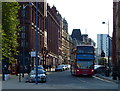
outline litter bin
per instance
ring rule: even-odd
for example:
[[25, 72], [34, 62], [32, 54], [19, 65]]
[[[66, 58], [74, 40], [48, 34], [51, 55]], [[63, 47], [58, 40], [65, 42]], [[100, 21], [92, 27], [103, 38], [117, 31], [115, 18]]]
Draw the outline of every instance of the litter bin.
[[105, 76], [108, 77], [110, 76], [110, 71], [108, 67], [105, 71]]

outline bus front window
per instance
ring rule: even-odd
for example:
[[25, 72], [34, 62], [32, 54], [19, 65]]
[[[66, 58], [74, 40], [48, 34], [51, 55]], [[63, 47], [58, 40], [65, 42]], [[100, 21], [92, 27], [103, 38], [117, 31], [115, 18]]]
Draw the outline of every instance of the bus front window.
[[93, 65], [93, 61], [77, 61], [77, 68], [86, 69], [90, 69], [94, 67], [92, 67]]

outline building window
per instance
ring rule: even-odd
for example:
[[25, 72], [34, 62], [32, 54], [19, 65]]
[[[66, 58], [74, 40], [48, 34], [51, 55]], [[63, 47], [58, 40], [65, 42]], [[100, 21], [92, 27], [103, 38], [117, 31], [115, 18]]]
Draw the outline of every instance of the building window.
[[26, 48], [28, 48], [28, 42], [26, 42]]
[[24, 44], [22, 40], [21, 43], [21, 47], [24, 47]]
[[21, 38], [25, 38], [25, 33], [23, 31], [21, 34]]

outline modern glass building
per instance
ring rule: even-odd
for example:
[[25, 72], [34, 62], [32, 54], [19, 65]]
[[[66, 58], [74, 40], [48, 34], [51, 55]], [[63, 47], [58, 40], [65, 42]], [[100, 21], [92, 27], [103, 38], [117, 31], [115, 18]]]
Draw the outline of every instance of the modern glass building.
[[105, 57], [111, 56], [112, 52], [112, 40], [110, 36], [107, 35], [109, 34], [97, 34], [97, 50], [98, 54], [97, 52], [98, 56], [102, 56], [101, 55], [102, 50], [105, 54]]

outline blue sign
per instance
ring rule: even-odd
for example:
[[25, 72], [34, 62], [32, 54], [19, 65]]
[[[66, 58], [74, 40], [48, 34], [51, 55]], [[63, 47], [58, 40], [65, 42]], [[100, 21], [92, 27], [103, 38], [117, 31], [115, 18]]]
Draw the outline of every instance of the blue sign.
[[87, 55], [81, 54], [83, 55], [77, 55], [76, 58], [79, 59], [94, 59], [94, 55]]

